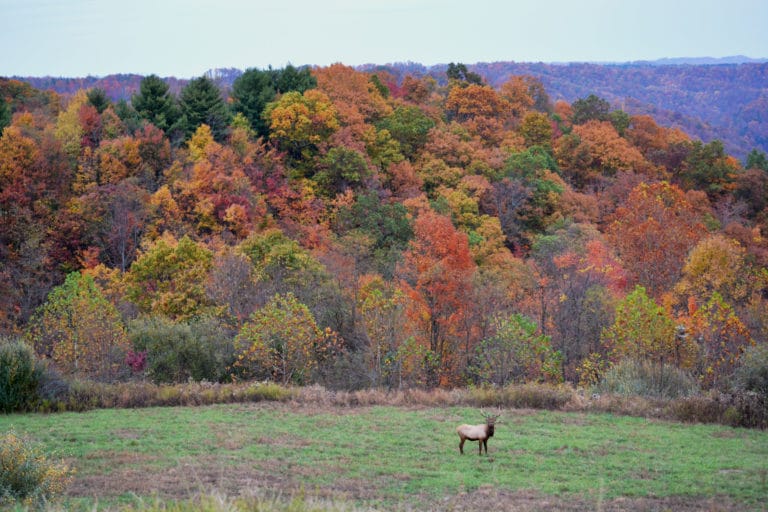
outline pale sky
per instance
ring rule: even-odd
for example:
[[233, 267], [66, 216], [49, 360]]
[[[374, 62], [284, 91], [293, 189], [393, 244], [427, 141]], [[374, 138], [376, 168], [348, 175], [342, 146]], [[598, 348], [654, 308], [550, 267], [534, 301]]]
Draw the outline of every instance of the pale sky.
[[134, 73], [187, 78], [198, 76], [212, 68], [283, 67], [286, 63], [324, 65], [339, 62], [350, 65], [412, 61], [428, 65], [452, 62], [471, 63], [501, 61], [534, 62], [592, 62], [649, 60], [666, 57], [721, 57], [735, 55], [768, 58], [768, 0], [293, 0], [120, 0], [0, 0], [0, 76], [102, 76], [113, 73]]

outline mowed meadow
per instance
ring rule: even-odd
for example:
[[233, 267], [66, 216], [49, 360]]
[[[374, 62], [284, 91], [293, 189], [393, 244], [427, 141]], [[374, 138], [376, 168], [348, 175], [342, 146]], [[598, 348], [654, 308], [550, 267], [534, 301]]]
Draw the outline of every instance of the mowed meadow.
[[455, 428], [459, 423], [482, 423], [481, 410], [470, 407], [382, 406], [347, 407], [323, 404], [261, 402], [207, 406], [96, 410], [80, 413], [0, 415], [0, 431], [14, 430], [40, 445], [44, 452], [68, 462], [77, 472], [58, 507], [66, 509], [209, 510], [216, 500], [215, 510], [273, 510], [255, 503], [288, 504], [286, 510], [355, 510], [360, 509], [441, 510], [765, 510], [768, 493], [768, 432], [715, 425], [695, 425], [625, 416], [504, 408], [487, 455], [477, 456], [477, 443], [468, 443], [460, 456]]

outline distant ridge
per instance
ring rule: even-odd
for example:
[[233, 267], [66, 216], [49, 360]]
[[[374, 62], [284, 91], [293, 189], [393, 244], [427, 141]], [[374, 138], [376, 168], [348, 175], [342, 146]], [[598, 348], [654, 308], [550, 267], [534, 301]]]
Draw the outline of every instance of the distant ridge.
[[[606, 99], [615, 107], [623, 109], [632, 114], [651, 114], [660, 125], [678, 127], [690, 135], [707, 142], [716, 139], [722, 140], [730, 154], [742, 158], [754, 147], [768, 153], [768, 62], [768, 58], [752, 58], [740, 55], [725, 57], [665, 58], [651, 61], [588, 63], [564, 63], [484, 62], [467, 65], [470, 70], [483, 76], [491, 86], [498, 87], [514, 75], [529, 75], [540, 79], [552, 99], [570, 102], [593, 93]], [[53, 90], [60, 94], [69, 95], [80, 89], [96, 87], [104, 89], [112, 100], [129, 99], [138, 91], [142, 76], [135, 74], [117, 74], [104, 77], [59, 78], [55, 77], [12, 77], [42, 90]], [[432, 76], [440, 83], [445, 83], [446, 64], [426, 66], [415, 62], [400, 62], [385, 64], [366, 64], [355, 67], [361, 71], [387, 74], [390, 80], [398, 81], [408, 74], [416, 76]], [[244, 71], [234, 68], [215, 68], [202, 73], [215, 80], [225, 92]], [[188, 82], [187, 78], [165, 77], [172, 91], [177, 94]]]
[[664, 58], [653, 60], [647, 60], [635, 61], [619, 64], [638, 64], [659, 66], [676, 65], [718, 65], [737, 64], [764, 63], [768, 62], [768, 57], [764, 58], [753, 58], [741, 55], [729, 56], [717, 58], [709, 57], [691, 57], [669, 58]]

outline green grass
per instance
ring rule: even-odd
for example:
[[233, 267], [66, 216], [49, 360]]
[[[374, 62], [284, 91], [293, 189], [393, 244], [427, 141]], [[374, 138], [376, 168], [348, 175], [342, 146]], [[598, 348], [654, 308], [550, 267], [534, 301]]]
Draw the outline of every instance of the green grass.
[[477, 443], [467, 443], [463, 457], [458, 452], [457, 424], [481, 422], [479, 411], [471, 408], [319, 407], [259, 403], [198, 407], [98, 410], [82, 413], [0, 416], [0, 433], [12, 428], [40, 443], [45, 452], [67, 460], [78, 470], [66, 502], [73, 506], [112, 506], [154, 496], [184, 499], [199, 493], [221, 492], [232, 497], [253, 489], [290, 495], [302, 488], [311, 493], [370, 505], [418, 507], [454, 496], [481, 492], [532, 493], [538, 496], [595, 505], [604, 500], [629, 499], [651, 500], [672, 499], [678, 504], [718, 498], [734, 504], [734, 509], [762, 509], [768, 492], [768, 432], [709, 425], [690, 425], [608, 415], [506, 409], [489, 444], [489, 456], [477, 457]]

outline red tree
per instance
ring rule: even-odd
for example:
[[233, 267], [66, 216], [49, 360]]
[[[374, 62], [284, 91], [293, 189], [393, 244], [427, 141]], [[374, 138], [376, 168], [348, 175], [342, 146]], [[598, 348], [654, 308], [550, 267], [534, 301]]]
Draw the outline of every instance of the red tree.
[[415, 237], [405, 255], [399, 271], [403, 278], [402, 286], [410, 298], [408, 313], [417, 341], [428, 348], [426, 359], [426, 383], [431, 386], [455, 384], [457, 377], [457, 346], [463, 317], [466, 313], [474, 265], [470, 253], [467, 235], [456, 230], [449, 218], [428, 210], [416, 219], [414, 227]]

